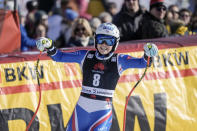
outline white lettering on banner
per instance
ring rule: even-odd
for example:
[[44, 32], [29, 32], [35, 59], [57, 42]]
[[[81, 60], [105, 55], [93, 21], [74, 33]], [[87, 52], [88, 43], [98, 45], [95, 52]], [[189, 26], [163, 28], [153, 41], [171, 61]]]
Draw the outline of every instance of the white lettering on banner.
[[159, 55], [156, 57], [155, 58], [153, 62], [154, 67], [161, 67], [165, 66], [165, 67], [169, 66], [182, 65], [188, 65], [190, 60], [189, 59], [189, 51], [181, 52], [176, 52], [175, 50], [175, 52], [164, 54]]
[[97, 88], [84, 86], [83, 85], [82, 90], [81, 92], [89, 94], [100, 95], [100, 96], [113, 97], [114, 91], [115, 90], [110, 90]]

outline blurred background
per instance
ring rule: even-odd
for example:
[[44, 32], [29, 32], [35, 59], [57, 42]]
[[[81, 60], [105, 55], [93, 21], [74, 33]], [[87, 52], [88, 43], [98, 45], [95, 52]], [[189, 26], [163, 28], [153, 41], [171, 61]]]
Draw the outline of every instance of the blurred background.
[[114, 23], [120, 29], [120, 42], [146, 39], [150, 39], [166, 37], [179, 37], [191, 35], [196, 35], [197, 29], [197, 2], [194, 0], [131, 0], [0, 0], [0, 40], [2, 41], [0, 45], [0, 54], [5, 53], [19, 51], [26, 51], [35, 50], [35, 43], [37, 38], [42, 37], [47, 37], [53, 40], [57, 48], [76, 47], [81, 47], [92, 46], [94, 43], [94, 33], [96, 29], [101, 23], [108, 22]]

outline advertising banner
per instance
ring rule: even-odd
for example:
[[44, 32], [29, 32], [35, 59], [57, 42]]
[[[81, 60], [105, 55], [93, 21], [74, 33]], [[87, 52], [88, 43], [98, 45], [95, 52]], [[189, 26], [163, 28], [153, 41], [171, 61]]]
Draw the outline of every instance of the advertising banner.
[[[155, 57], [151, 67], [150, 66], [144, 78], [134, 91], [129, 100], [127, 108], [126, 131], [187, 131], [185, 130], [194, 131], [197, 129], [197, 102], [196, 104], [197, 96], [197, 46], [187, 46], [172, 48], [160, 48], [159, 55]], [[80, 93], [81, 89], [81, 83], [82, 77], [80, 67], [77, 63], [60, 63], [52, 61], [49, 57], [45, 57], [40, 61], [38, 69], [42, 92], [41, 104], [35, 119], [30, 127], [29, 131], [62, 131], [66, 129], [66, 125], [71, 115]], [[0, 131], [21, 131], [25, 130], [35, 111], [38, 104], [39, 98], [38, 86], [36, 74], [36, 60], [13, 61], [15, 60], [7, 62], [1, 62], [0, 67]], [[136, 82], [137, 82], [143, 73], [145, 69], [129, 69], [124, 72], [120, 78], [114, 95], [113, 104], [113, 118], [111, 130], [114, 131], [122, 131], [123, 125], [123, 121], [124, 107], [126, 102], [126, 98]], [[143, 51], [128, 51], [122, 50], [121, 53], [128, 54], [134, 57], [139, 57], [143, 56]]]

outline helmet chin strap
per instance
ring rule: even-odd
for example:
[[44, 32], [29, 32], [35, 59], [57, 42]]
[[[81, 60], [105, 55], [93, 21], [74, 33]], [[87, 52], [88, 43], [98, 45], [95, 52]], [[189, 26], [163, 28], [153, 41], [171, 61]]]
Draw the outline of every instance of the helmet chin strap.
[[113, 45], [112, 49], [109, 53], [104, 55], [100, 53], [97, 47], [97, 44], [94, 37], [95, 46], [96, 50], [96, 57], [101, 60], [106, 60], [110, 58], [114, 53], [115, 49], [116, 50], [118, 43], [119, 45], [119, 39], [121, 38], [117, 38], [116, 41], [115, 45]]
[[96, 53], [96, 58], [100, 60], [106, 60], [110, 58], [111, 58], [111, 57], [113, 54], [113, 52], [109, 52], [109, 53], [104, 55], [102, 54], [97, 50]]

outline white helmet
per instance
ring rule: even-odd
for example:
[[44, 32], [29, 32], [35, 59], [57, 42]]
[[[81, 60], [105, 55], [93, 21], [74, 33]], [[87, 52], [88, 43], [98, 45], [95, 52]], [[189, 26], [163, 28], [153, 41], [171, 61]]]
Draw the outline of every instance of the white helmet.
[[103, 34], [113, 36], [117, 38], [118, 40], [120, 36], [120, 34], [118, 29], [114, 24], [110, 23], [104, 23], [100, 25], [96, 30], [96, 35], [99, 34]]
[[[98, 28], [97, 28], [95, 33], [95, 37], [100, 34], [112, 36], [116, 38], [116, 43], [113, 47], [111, 52], [114, 52], [116, 49], [119, 43], [120, 35], [119, 31], [116, 25], [115, 25], [111, 23], [104, 23], [100, 24]], [[97, 44], [95, 41], [95, 47], [97, 50]]]

